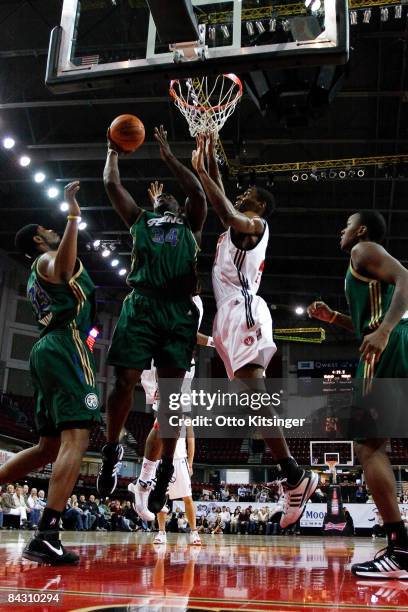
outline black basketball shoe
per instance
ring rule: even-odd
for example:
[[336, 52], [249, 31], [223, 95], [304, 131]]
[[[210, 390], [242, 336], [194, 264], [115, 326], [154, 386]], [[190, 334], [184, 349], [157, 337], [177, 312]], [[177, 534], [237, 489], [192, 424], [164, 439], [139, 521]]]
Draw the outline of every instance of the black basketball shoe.
[[168, 487], [174, 472], [174, 465], [170, 462], [165, 462], [161, 461], [156, 471], [155, 478], [151, 481], [154, 485], [149, 495], [147, 505], [149, 510], [155, 514], [159, 513], [165, 505], [166, 501]]
[[102, 449], [102, 466], [98, 474], [96, 486], [100, 496], [108, 496], [112, 494], [117, 485], [117, 474], [121, 466], [120, 463], [123, 457], [124, 451], [123, 446], [119, 444], [106, 444]]
[[62, 545], [60, 539], [49, 539], [44, 535], [37, 532], [33, 539], [28, 544], [25, 548], [22, 554], [23, 558], [43, 564], [56, 565], [61, 565], [66, 564], [75, 565], [79, 563], [79, 556], [72, 552], [67, 551]]
[[403, 580], [408, 579], [408, 550], [399, 548], [395, 546], [389, 546], [378, 551], [373, 560], [352, 565], [351, 570], [354, 575], [365, 578], [392, 579]]

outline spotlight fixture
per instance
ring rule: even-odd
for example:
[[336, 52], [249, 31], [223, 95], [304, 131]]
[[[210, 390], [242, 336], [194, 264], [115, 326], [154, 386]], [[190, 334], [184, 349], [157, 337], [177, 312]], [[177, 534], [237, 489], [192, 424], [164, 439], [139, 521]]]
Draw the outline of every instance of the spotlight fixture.
[[338, 174], [339, 178], [341, 179], [345, 179], [346, 177], [346, 171], [344, 170], [340, 170]]
[[118, 273], [120, 276], [124, 276], [127, 272], [128, 271], [124, 268], [120, 269]]
[[401, 19], [402, 17], [402, 5], [396, 5], [394, 11], [394, 15], [395, 19]]
[[47, 191], [47, 193], [48, 197], [52, 199], [58, 196], [59, 192], [59, 190], [55, 187], [50, 187]]
[[229, 39], [230, 37], [230, 32], [228, 26], [224, 24], [225, 25], [221, 25], [221, 30], [225, 39]]
[[12, 149], [15, 145], [15, 140], [11, 137], [7, 137], [3, 139], [3, 147], [6, 149]]
[[300, 180], [307, 181], [309, 177], [309, 176], [305, 171], [304, 173], [302, 173], [300, 178], [302, 179]]
[[208, 36], [210, 40], [215, 41], [216, 37], [216, 30], [214, 26], [209, 26], [208, 31]]
[[272, 173], [269, 173], [267, 177], [266, 187], [269, 189], [273, 189], [274, 185], [274, 177]]
[[320, 10], [321, 6], [321, 0], [305, 0], [305, 7], [310, 9], [312, 12], [316, 12]]
[[370, 23], [371, 17], [372, 12], [370, 8], [364, 10], [363, 19], [363, 23], [367, 24]]
[[237, 183], [236, 185], [238, 190], [242, 190], [243, 188], [243, 178], [242, 174], [238, 174], [237, 179]]
[[255, 32], [254, 25], [251, 21], [247, 21], [246, 24], [247, 31], [249, 36], [253, 36]]
[[333, 169], [329, 171], [329, 178], [331, 179], [335, 179], [337, 176], [337, 172]]
[[354, 169], [350, 169], [348, 172], [348, 176], [351, 178], [354, 178], [356, 173]]
[[323, 180], [327, 180], [327, 172], [325, 171], [321, 171], [320, 174], [320, 179]]
[[352, 10], [351, 12], [350, 10], [350, 24], [353, 25], [357, 25], [358, 23], [358, 15], [356, 10]]
[[69, 210], [69, 206], [66, 202], [62, 202], [60, 205], [60, 210], [63, 212], [65, 212]]
[[299, 180], [299, 175], [295, 173], [295, 174], [292, 175], [291, 180], [294, 182], [298, 182]]
[[119, 262], [119, 260], [117, 259], [113, 259], [111, 262], [111, 266], [114, 267], [118, 266]]
[[295, 313], [300, 316], [304, 314], [305, 310], [304, 307], [300, 306], [297, 306], [295, 309]]
[[265, 32], [265, 28], [262, 22], [263, 21], [258, 20], [254, 22], [256, 23], [255, 24], [259, 34], [263, 34]]
[[34, 176], [34, 181], [37, 183], [42, 183], [45, 179], [46, 177], [44, 173], [42, 172], [36, 172]]
[[285, 32], [288, 32], [290, 29], [290, 21], [287, 19], [285, 19], [282, 23], [282, 27]]
[[319, 181], [320, 178], [319, 175], [316, 174], [316, 172], [311, 172], [310, 174], [310, 178], [316, 181]]
[[94, 241], [92, 246], [96, 249], [100, 248], [101, 242], [100, 240], [96, 240]]
[[104, 248], [101, 254], [102, 254], [102, 257], [106, 258], [110, 256], [111, 252], [109, 249], [105, 248]]
[[269, 21], [269, 32], [275, 32], [277, 27], [277, 22], [276, 18], [271, 18]]
[[364, 177], [365, 175], [365, 170], [363, 169], [359, 169], [357, 172], [357, 176], [360, 178]]
[[31, 162], [31, 158], [25, 155], [20, 157], [19, 162], [22, 167], [26, 167], [30, 165]]
[[85, 230], [87, 226], [87, 223], [85, 221], [81, 221], [78, 226], [78, 229], [81, 230]]
[[381, 21], [383, 22], [387, 22], [389, 18], [389, 9], [386, 7], [382, 7], [381, 10]]

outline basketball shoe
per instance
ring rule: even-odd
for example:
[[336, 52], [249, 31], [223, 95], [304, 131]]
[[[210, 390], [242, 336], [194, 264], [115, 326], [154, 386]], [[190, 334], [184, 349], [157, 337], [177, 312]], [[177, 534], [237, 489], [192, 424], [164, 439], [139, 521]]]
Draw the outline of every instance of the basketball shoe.
[[112, 494], [117, 485], [117, 475], [120, 468], [124, 452], [123, 445], [108, 443], [102, 449], [102, 465], [98, 475], [96, 484], [99, 495], [104, 496], [108, 496]]
[[202, 543], [199, 535], [197, 531], [197, 530], [190, 532], [189, 541], [191, 545], [197, 546], [201, 546]]
[[159, 531], [156, 535], [153, 541], [153, 543], [159, 545], [166, 544], [167, 542], [167, 537], [166, 532]]
[[79, 556], [72, 552], [67, 551], [62, 545], [60, 540], [58, 538], [49, 539], [43, 534], [37, 532], [34, 537], [25, 548], [22, 554], [23, 558], [43, 564], [56, 565], [70, 564], [75, 565], [79, 563]]
[[284, 485], [284, 498], [283, 511], [280, 523], [280, 528], [285, 529], [295, 524], [302, 516], [305, 510], [306, 504], [316, 489], [318, 484], [318, 476], [315, 472], [306, 470], [298, 484], [294, 486], [291, 486], [286, 483]]
[[159, 513], [166, 504], [167, 489], [174, 472], [174, 467], [171, 461], [165, 461], [161, 460], [157, 469], [155, 477], [152, 481], [154, 486], [149, 493], [147, 506], [149, 510], [155, 514]]
[[139, 478], [136, 483], [130, 483], [128, 486], [129, 493], [130, 491], [134, 497], [133, 507], [136, 512], [142, 520], [150, 522], [155, 520], [155, 515], [151, 512], [149, 510], [147, 506], [147, 502], [150, 490], [152, 485], [152, 481], [144, 481]]
[[354, 575], [366, 578], [391, 579], [404, 580], [408, 580], [408, 550], [400, 548], [396, 546], [389, 546], [378, 551], [373, 560], [352, 565], [351, 570]]

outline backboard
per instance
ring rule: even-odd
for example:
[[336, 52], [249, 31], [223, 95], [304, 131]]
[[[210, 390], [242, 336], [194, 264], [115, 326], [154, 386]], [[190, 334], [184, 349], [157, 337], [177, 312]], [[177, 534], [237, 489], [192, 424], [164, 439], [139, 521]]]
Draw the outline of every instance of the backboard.
[[[64, 0], [60, 24], [51, 32], [46, 78], [46, 84], [54, 93], [112, 87], [116, 82], [130, 83], [148, 79], [176, 79], [229, 72], [239, 74], [269, 68], [332, 65], [344, 64], [348, 58], [348, 17], [347, 0], [278, 0], [163, 0], [163, 14], [155, 12], [154, 19], [145, 0]], [[180, 23], [174, 23], [175, 41], [178, 45], [169, 45], [169, 32], [176, 17], [175, 3], [185, 5], [196, 24], [184, 31], [198, 32], [198, 40], [180, 42]]]
[[329, 461], [336, 460], [337, 466], [353, 466], [354, 462], [354, 447], [352, 441], [333, 441], [326, 440], [324, 441], [310, 441], [310, 464], [317, 466], [327, 466]]

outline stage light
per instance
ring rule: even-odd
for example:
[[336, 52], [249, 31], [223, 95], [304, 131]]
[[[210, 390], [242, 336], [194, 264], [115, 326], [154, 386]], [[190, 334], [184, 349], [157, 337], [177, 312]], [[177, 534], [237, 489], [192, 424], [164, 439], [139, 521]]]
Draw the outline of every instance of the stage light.
[[216, 30], [214, 26], [209, 26], [208, 31], [208, 36], [210, 40], [215, 41], [216, 37]]
[[123, 268], [119, 270], [118, 274], [121, 276], [125, 275], [127, 272], [127, 270]]
[[357, 11], [353, 10], [351, 11], [350, 12], [350, 24], [353, 25], [357, 25], [358, 23], [358, 16]]
[[363, 19], [363, 23], [367, 24], [370, 23], [371, 17], [372, 12], [370, 8], [364, 10]]
[[327, 172], [325, 171], [321, 171], [320, 174], [320, 179], [322, 180], [326, 180], [327, 178]]
[[87, 226], [87, 223], [85, 221], [81, 221], [78, 226], [78, 229], [81, 230], [85, 230]]
[[101, 243], [101, 241], [99, 240], [95, 240], [93, 243], [93, 247], [96, 249], [98, 249], [100, 247]]
[[359, 169], [357, 172], [357, 176], [360, 178], [364, 177], [365, 175], [365, 170], [363, 169]]
[[301, 315], [303, 315], [305, 311], [304, 307], [300, 306], [297, 306], [295, 309], [295, 313], [300, 316]]
[[230, 37], [230, 32], [228, 26], [224, 24], [224, 25], [221, 26], [221, 30], [225, 39], [229, 39]]
[[31, 161], [30, 157], [26, 156], [21, 156], [19, 160], [19, 162], [22, 167], [26, 167], [30, 165]]
[[3, 139], [3, 147], [6, 149], [12, 149], [15, 145], [15, 140], [11, 137], [7, 137]]
[[316, 181], [317, 181], [321, 178], [314, 172], [311, 172], [310, 174], [310, 178]]
[[42, 183], [45, 179], [46, 177], [44, 173], [42, 172], [36, 172], [34, 176], [34, 181], [37, 183]]
[[277, 22], [276, 18], [271, 18], [269, 21], [269, 32], [276, 32]]
[[259, 33], [259, 34], [263, 34], [265, 32], [265, 28], [262, 22], [263, 21], [257, 20], [255, 23], [257, 29]]
[[321, 6], [321, 0], [305, 0], [305, 4], [306, 8], [311, 8], [309, 9], [313, 12], [316, 12], [320, 10]]
[[395, 19], [399, 19], [402, 18], [402, 5], [396, 5], [394, 11], [394, 15]]
[[348, 172], [348, 176], [351, 178], [355, 177], [356, 172], [354, 171], [356, 170], [350, 169]]
[[387, 22], [389, 18], [389, 9], [386, 7], [382, 7], [381, 10], [381, 21], [383, 22]]
[[301, 180], [306, 181], [308, 180], [309, 176], [308, 174], [304, 172], [304, 173], [301, 174]]
[[65, 212], [69, 210], [69, 206], [66, 202], [62, 202], [60, 205], [60, 210], [63, 212]]
[[335, 179], [337, 176], [337, 172], [333, 169], [329, 171], [329, 178], [331, 179]]
[[292, 181], [294, 182], [298, 182], [299, 180], [299, 175], [297, 174], [293, 174], [291, 178]]
[[48, 197], [52, 199], [58, 196], [59, 192], [59, 190], [55, 187], [50, 187], [47, 191], [47, 193]]
[[111, 266], [114, 267], [118, 266], [119, 262], [119, 260], [117, 259], [113, 259], [111, 262]]
[[287, 19], [285, 19], [282, 23], [282, 27], [285, 32], [288, 32], [290, 29], [290, 21]]
[[344, 179], [346, 176], [346, 172], [344, 170], [340, 170], [338, 175], [340, 179]]
[[253, 36], [255, 32], [254, 26], [252, 22], [251, 21], [247, 21], [246, 24], [247, 31], [249, 35], [249, 36]]
[[106, 258], [110, 256], [111, 252], [109, 249], [105, 248], [104, 249], [102, 252], [102, 257]]

